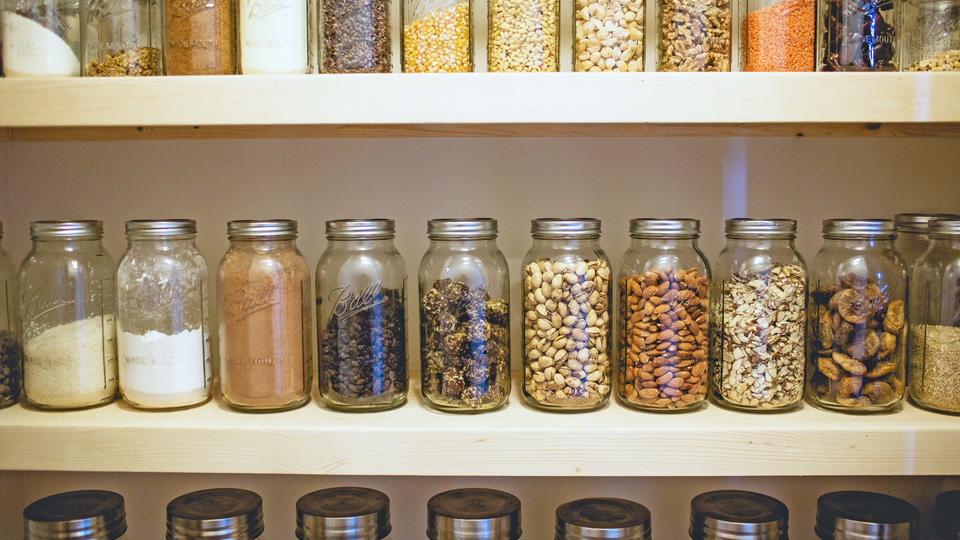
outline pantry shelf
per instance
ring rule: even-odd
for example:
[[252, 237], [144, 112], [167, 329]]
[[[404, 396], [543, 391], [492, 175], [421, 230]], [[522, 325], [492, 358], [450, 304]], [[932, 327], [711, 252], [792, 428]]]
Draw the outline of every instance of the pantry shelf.
[[538, 476], [615, 476], [960, 475], [960, 423], [957, 418], [923, 411], [907, 404], [895, 415], [857, 416], [826, 412], [809, 407], [782, 415], [749, 415], [711, 406], [701, 412], [675, 415], [639, 413], [614, 404], [598, 412], [570, 415], [546, 413], [528, 408], [515, 393], [508, 408], [474, 417], [431, 412], [417, 399], [398, 410], [372, 414], [335, 413], [312, 403], [295, 411], [273, 414], [247, 414], [231, 411], [215, 401], [194, 409], [163, 413], [138, 412], [118, 402], [98, 409], [68, 412], [43, 412], [20, 405], [0, 411], [0, 470], [20, 470], [361, 475]]
[[421, 136], [717, 136], [721, 135], [902, 136], [960, 136], [960, 73], [646, 73], [642, 74], [544, 73], [463, 74], [315, 75], [276, 77], [252, 76], [116, 78], [0, 79], [0, 126], [11, 140], [124, 140], [180, 138], [414, 137]]

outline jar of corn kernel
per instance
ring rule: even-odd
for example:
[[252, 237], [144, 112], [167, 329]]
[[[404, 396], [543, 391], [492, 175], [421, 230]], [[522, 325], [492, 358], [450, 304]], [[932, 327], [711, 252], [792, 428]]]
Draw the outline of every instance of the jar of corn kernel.
[[411, 73], [430, 73], [469, 72], [473, 71], [472, 35], [472, 0], [403, 0], [403, 45], [402, 49], [403, 71]]

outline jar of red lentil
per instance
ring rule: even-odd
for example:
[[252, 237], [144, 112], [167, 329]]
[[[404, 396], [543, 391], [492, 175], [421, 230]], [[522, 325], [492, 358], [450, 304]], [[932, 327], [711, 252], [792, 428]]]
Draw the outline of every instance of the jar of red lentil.
[[762, 72], [808, 72], [814, 70], [814, 33], [816, 0], [747, 0], [741, 21], [741, 71]]

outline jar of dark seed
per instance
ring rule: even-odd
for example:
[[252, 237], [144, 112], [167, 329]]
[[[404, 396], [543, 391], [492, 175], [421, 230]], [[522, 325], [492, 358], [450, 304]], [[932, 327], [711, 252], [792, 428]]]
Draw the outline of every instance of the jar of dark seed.
[[320, 0], [319, 5], [320, 12], [319, 37], [322, 73], [388, 73], [392, 70], [391, 37], [389, 19], [389, 0]]
[[369, 411], [395, 408], [406, 403], [407, 389], [406, 311], [405, 306], [406, 265], [394, 245], [395, 226], [392, 219], [346, 219], [326, 222], [327, 247], [318, 263], [316, 275], [317, 310], [319, 347], [319, 390], [328, 407], [346, 411]]
[[489, 218], [473, 219], [438, 219], [427, 222], [430, 245], [421, 262], [419, 272], [422, 393], [427, 404], [438, 409], [451, 412], [480, 412], [496, 409], [507, 403], [510, 388], [509, 271], [506, 259], [496, 244], [497, 221]]
[[533, 244], [523, 260], [523, 282], [524, 314], [523, 324], [524, 378], [523, 394], [528, 403], [539, 408], [558, 411], [580, 411], [597, 409], [607, 402], [612, 388], [610, 351], [612, 294], [609, 286], [611, 271], [609, 260], [599, 244], [601, 221], [593, 218], [562, 219], [540, 218], [532, 221]]
[[[19, 399], [22, 387], [21, 381], [22, 365], [22, 344], [20, 338], [19, 314], [17, 307], [18, 296], [17, 271], [13, 261], [0, 244], [0, 297], [7, 309], [0, 309], [0, 408], [15, 404]], [[0, 241], [3, 236], [2, 222], [0, 222]]]
[[900, 0], [818, 0], [817, 19], [817, 71], [898, 71], [901, 37], [898, 29], [901, 9]]
[[903, 396], [906, 329], [906, 313], [907, 279], [904, 264], [894, 248], [894, 223], [888, 220], [831, 219], [823, 222], [824, 243], [810, 266], [810, 297], [808, 307], [808, 338], [807, 397], [817, 406], [845, 412], [883, 412], [894, 408]]

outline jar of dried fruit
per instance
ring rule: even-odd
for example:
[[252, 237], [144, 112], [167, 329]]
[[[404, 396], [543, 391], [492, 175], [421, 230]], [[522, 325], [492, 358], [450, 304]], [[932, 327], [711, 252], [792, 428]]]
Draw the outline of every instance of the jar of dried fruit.
[[658, 47], [658, 59], [657, 70], [663, 72], [727, 72], [731, 70], [732, 3], [728, 0], [658, 0], [657, 5]]
[[[18, 295], [17, 273], [13, 261], [4, 249], [0, 245], [0, 285], [3, 291], [1, 299], [6, 309], [0, 309], [0, 408], [15, 404], [19, 399], [22, 387], [22, 345], [20, 339], [20, 333], [19, 314], [17, 309]], [[0, 240], [3, 236], [3, 227], [0, 221]]]
[[402, 9], [403, 30], [402, 35], [402, 68], [405, 73], [473, 72], [472, 0], [403, 0]]
[[726, 245], [719, 255], [715, 270], [712, 304], [711, 393], [719, 404], [746, 411], [783, 411], [797, 406], [803, 398], [806, 335], [807, 272], [804, 261], [793, 245], [796, 234], [796, 221], [788, 219], [740, 219], [726, 220]]
[[419, 272], [420, 298], [421, 388], [426, 403], [435, 408], [451, 412], [479, 412], [496, 409], [507, 403], [510, 386], [509, 275], [507, 260], [496, 245], [497, 221], [489, 218], [473, 219], [437, 219], [427, 222], [430, 245], [421, 262]]
[[710, 269], [697, 244], [699, 236], [699, 221], [694, 219], [633, 219], [630, 223], [631, 244], [622, 259], [618, 277], [620, 299], [619, 330], [618, 396], [621, 402], [633, 408], [657, 411], [692, 411], [705, 403], [707, 385]]
[[84, 15], [85, 34], [83, 54], [84, 76], [162, 76], [162, 42], [160, 0], [84, 0], [86, 4]]
[[593, 218], [564, 219], [540, 218], [532, 221], [533, 244], [523, 260], [524, 333], [522, 346], [524, 353], [524, 397], [532, 406], [556, 411], [579, 411], [597, 409], [608, 401], [611, 388], [611, 322], [612, 292], [609, 286], [611, 272], [609, 260], [599, 245], [601, 221]]
[[819, 0], [817, 15], [817, 70], [822, 71], [897, 71], [899, 64], [901, 35], [898, 30], [901, 7], [901, 0]]
[[902, 57], [901, 66], [904, 71], [960, 71], [960, 0], [905, 0], [903, 7], [903, 20]]
[[910, 288], [910, 308], [909, 313], [910, 341], [909, 361], [910, 379], [910, 396], [918, 405], [935, 410], [960, 414], [960, 372], [957, 368], [957, 360], [960, 356], [960, 219], [937, 219], [930, 223], [930, 247], [914, 268]]
[[403, 405], [407, 399], [406, 288], [406, 265], [394, 245], [395, 227], [392, 219], [346, 219], [326, 222], [327, 247], [318, 263], [316, 274], [316, 295], [319, 347], [319, 389], [327, 407], [347, 411], [368, 411], [390, 409]]
[[880, 412], [893, 409], [904, 395], [905, 328], [907, 275], [904, 265], [894, 248], [895, 229], [891, 220], [830, 219], [823, 222], [824, 244], [811, 264], [808, 343], [808, 397], [816, 406], [847, 412]]
[[941, 219], [960, 218], [960, 216], [952, 214], [912, 213], [897, 213], [894, 219], [897, 236], [895, 243], [895, 249], [903, 260], [909, 277], [912, 273], [913, 267], [930, 245], [928, 234], [928, 223], [934, 219]]

